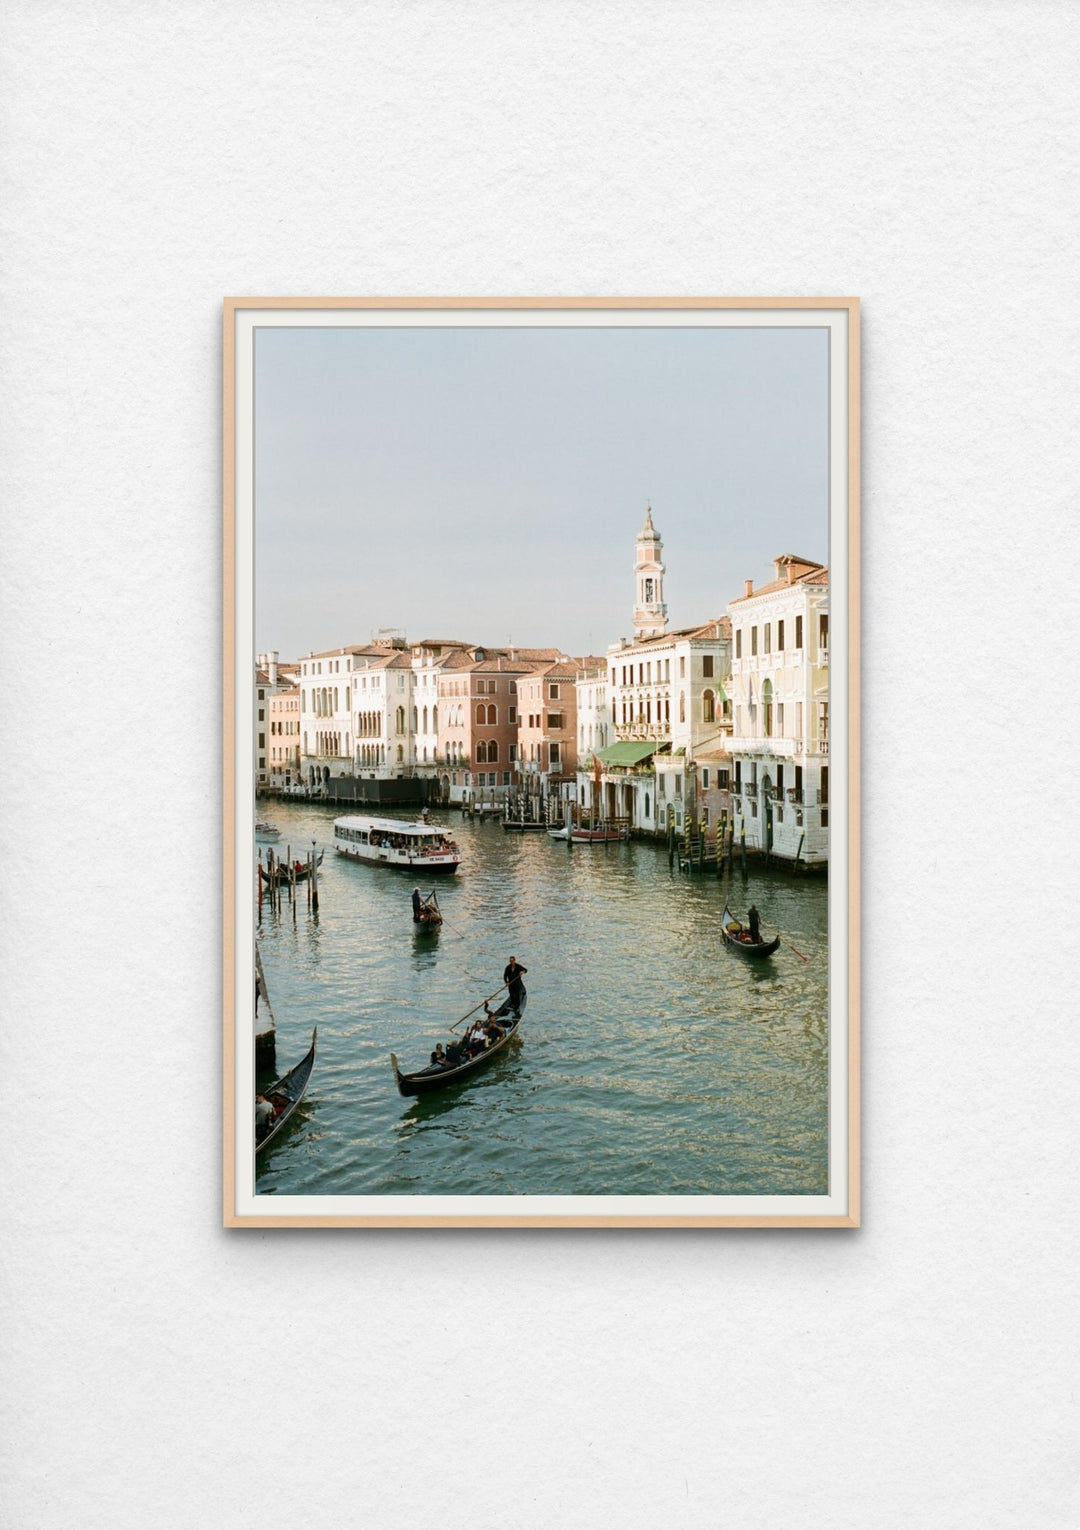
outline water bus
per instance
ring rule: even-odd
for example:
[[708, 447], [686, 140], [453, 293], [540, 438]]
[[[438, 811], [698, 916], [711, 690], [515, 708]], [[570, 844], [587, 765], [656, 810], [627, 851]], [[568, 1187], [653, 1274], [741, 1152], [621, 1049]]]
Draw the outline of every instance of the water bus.
[[372, 865], [388, 866], [428, 874], [452, 874], [457, 871], [461, 858], [456, 845], [441, 828], [422, 821], [409, 822], [402, 820], [374, 818], [350, 815], [334, 819], [334, 843], [338, 854]]

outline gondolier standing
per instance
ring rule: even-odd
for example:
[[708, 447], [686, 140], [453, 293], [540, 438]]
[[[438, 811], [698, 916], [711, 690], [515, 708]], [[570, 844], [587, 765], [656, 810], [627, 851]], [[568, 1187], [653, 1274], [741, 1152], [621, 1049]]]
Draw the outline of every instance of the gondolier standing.
[[503, 975], [504, 982], [508, 987], [508, 995], [510, 1003], [515, 1011], [520, 1011], [525, 991], [522, 979], [528, 970], [516, 962], [516, 957], [511, 956]]
[[761, 942], [760, 927], [760, 917], [755, 905], [751, 904], [748, 910], [748, 919], [750, 936], [752, 943], [757, 944]]

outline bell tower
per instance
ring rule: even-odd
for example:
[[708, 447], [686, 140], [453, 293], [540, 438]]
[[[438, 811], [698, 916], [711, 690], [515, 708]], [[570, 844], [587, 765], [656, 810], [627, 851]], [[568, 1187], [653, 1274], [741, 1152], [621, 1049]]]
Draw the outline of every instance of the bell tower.
[[644, 525], [637, 538], [636, 585], [636, 601], [633, 620], [635, 640], [640, 640], [662, 636], [667, 627], [667, 607], [663, 600], [663, 578], [665, 570], [661, 557], [662, 539], [654, 528], [649, 504]]

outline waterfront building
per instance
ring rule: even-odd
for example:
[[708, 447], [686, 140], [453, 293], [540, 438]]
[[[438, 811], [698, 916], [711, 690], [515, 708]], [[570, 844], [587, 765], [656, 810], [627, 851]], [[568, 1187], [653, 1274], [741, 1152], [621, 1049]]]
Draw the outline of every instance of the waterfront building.
[[297, 666], [279, 663], [279, 651], [273, 650], [256, 656], [255, 677], [255, 776], [256, 788], [271, 785], [271, 746], [270, 708], [273, 697], [294, 685]]
[[597, 753], [607, 747], [613, 739], [607, 690], [607, 666], [606, 659], [589, 659], [584, 661], [575, 678], [575, 697], [577, 713], [577, 801], [591, 813], [595, 808], [594, 760]]
[[300, 691], [298, 683], [270, 694], [268, 698], [267, 718], [269, 731], [268, 744], [268, 783], [273, 788], [280, 789], [291, 786], [300, 779]]
[[544, 793], [570, 800], [577, 799], [578, 739], [578, 677], [585, 667], [594, 671], [604, 661], [590, 657], [579, 659], [561, 659], [537, 667], [533, 673], [519, 682], [519, 756], [523, 783], [528, 790], [542, 789]]
[[607, 707], [613, 742], [596, 753], [603, 766], [601, 816], [628, 820], [632, 829], [649, 834], [666, 834], [670, 822], [680, 834], [684, 831], [691, 766], [699, 750], [715, 748], [723, 737], [729, 712], [721, 678], [728, 672], [732, 630], [727, 616], [679, 630], [668, 630], [663, 591], [662, 541], [653, 524], [650, 510], [638, 538], [635, 577], [634, 640], [614, 643], [607, 651]]
[[774, 580], [756, 590], [748, 579], [744, 595], [729, 603], [733, 634], [729, 690], [734, 714], [730, 748], [733, 764], [731, 786], [737, 833], [745, 829], [746, 846], [788, 860], [820, 865], [828, 861], [828, 810], [829, 584], [827, 567], [791, 554], [774, 559]]
[[466, 653], [471, 645], [459, 640], [425, 639], [412, 647], [413, 687], [413, 714], [415, 722], [414, 756], [416, 775], [439, 784], [438, 793], [444, 800], [449, 800], [450, 783], [445, 760], [440, 754], [439, 731], [440, 680], [452, 656]]
[[519, 784], [519, 684], [524, 677], [563, 658], [557, 649], [493, 649], [479, 646], [449, 654], [439, 676], [438, 754], [444, 798], [451, 801], [496, 800]]
[[412, 659], [401, 636], [310, 654], [300, 662], [301, 771], [308, 788], [327, 787], [334, 777], [364, 776], [373, 779], [395, 779], [411, 774], [414, 762], [413, 693]]

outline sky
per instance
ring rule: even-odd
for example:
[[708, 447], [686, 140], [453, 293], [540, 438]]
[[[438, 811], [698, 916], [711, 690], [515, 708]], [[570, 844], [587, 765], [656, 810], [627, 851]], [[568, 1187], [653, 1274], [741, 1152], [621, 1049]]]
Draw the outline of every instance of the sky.
[[722, 614], [750, 577], [757, 586], [772, 578], [772, 558], [788, 552], [823, 562], [828, 558], [827, 330], [816, 329], [464, 327], [258, 329], [255, 349], [255, 650], [277, 650], [283, 660], [371, 639], [381, 629], [402, 630], [410, 642], [431, 638], [602, 654], [608, 645], [633, 635], [635, 541], [649, 504], [662, 541], [669, 626], [690, 626]]

